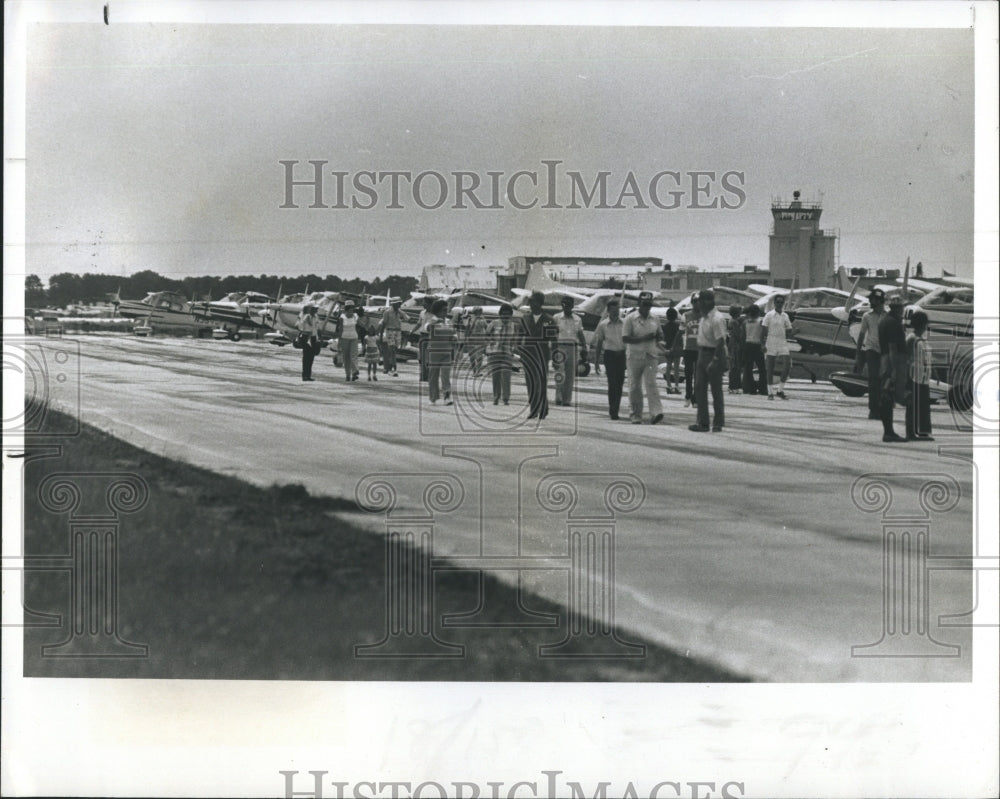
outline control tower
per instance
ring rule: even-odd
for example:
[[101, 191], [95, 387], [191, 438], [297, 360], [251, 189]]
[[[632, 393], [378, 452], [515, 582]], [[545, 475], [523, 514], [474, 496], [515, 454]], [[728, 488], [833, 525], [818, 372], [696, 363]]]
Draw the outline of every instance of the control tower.
[[822, 208], [819, 202], [801, 202], [799, 191], [793, 191], [793, 201], [785, 203], [779, 198], [772, 201], [773, 227], [770, 236], [770, 249], [769, 264], [772, 285], [790, 289], [796, 277], [796, 288], [820, 287], [833, 285], [835, 269], [836, 242], [840, 231], [834, 229], [821, 230], [819, 224]]

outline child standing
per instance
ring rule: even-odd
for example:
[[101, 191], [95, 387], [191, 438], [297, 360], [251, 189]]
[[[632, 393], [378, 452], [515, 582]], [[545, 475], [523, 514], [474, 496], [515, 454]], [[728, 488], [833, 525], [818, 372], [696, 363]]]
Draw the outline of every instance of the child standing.
[[380, 353], [378, 342], [378, 336], [374, 333], [369, 333], [365, 338], [364, 345], [364, 349], [368, 372], [368, 381], [377, 381], [377, 375]]

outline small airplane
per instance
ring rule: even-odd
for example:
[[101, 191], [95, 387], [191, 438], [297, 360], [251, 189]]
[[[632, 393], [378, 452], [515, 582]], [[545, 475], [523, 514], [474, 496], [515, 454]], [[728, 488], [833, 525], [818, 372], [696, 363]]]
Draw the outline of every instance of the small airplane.
[[206, 324], [194, 314], [192, 302], [178, 292], [170, 291], [149, 292], [143, 300], [122, 300], [118, 293], [111, 296], [115, 314], [133, 320], [133, 332], [140, 336], [150, 335], [155, 331], [178, 332], [190, 333], [200, 338], [211, 334], [211, 326]]
[[257, 329], [264, 326], [258, 320], [262, 309], [273, 302], [272, 298], [258, 292], [232, 292], [218, 300], [193, 303], [193, 311], [198, 318], [220, 323], [211, 333], [215, 339], [226, 338], [236, 342], [241, 339], [241, 328]]
[[253, 321], [270, 331], [263, 337], [268, 341], [278, 346], [283, 346], [292, 342], [298, 334], [297, 323], [304, 308], [309, 305], [316, 307], [320, 328], [317, 334], [322, 344], [333, 337], [336, 327], [336, 320], [346, 300], [353, 297], [342, 292], [326, 291], [319, 291], [310, 293], [299, 293], [283, 297], [276, 301], [271, 301], [254, 311]]
[[[903, 275], [895, 284], [879, 286], [889, 296], [898, 294], [911, 301], [904, 309], [903, 320], [909, 320], [918, 309], [928, 316], [928, 336], [934, 360], [932, 368], [932, 396], [936, 392], [947, 398], [950, 407], [962, 411], [968, 410], [972, 405], [974, 289], [969, 280], [947, 276], [944, 284], [909, 278], [909, 258]], [[857, 279], [847, 301], [839, 307], [798, 309], [794, 315], [796, 330], [795, 338], [804, 353], [835, 356], [854, 361], [862, 315], [870, 309], [868, 301], [855, 298], [858, 285]], [[831, 381], [849, 396], [863, 396], [867, 391], [867, 381], [848, 371], [842, 371], [831, 374]]]

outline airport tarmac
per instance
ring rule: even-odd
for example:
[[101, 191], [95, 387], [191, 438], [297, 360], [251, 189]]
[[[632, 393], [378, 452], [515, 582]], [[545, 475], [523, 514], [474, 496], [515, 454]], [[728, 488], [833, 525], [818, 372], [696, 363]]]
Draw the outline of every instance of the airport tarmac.
[[[792, 381], [788, 401], [726, 394], [726, 431], [700, 434], [687, 430], [695, 415], [676, 395], [663, 395], [665, 419], [657, 426], [608, 420], [604, 375], [579, 379], [575, 407], [552, 407], [544, 422], [526, 419], [524, 377], [514, 374], [511, 406], [493, 406], [490, 387], [466, 374], [456, 376], [453, 406], [431, 405], [414, 363], [402, 364], [399, 376], [347, 383], [326, 350], [316, 359], [313, 383], [300, 381], [300, 352], [255, 341], [238, 342], [94, 335], [34, 342], [52, 360], [55, 349], [69, 354], [45, 389], [53, 405], [144, 449], [260, 484], [299, 483], [316, 495], [385, 497], [384, 483], [397, 495], [391, 518], [423, 529], [428, 506], [434, 513], [433, 556], [467, 569], [488, 565], [501, 580], [516, 581], [564, 605], [578, 601], [636, 635], [759, 680], [798, 682], [968, 680], [971, 676], [971, 633], [961, 616], [974, 608], [971, 573], [959, 567], [973, 551], [972, 440], [946, 406], [932, 409], [935, 442], [882, 445], [880, 423], [868, 420], [866, 400], [846, 397], [829, 384]], [[612, 552], [596, 552], [599, 573], [568, 595], [570, 533], [613, 542]], [[885, 547], [888, 531], [916, 533], [928, 530], [928, 550]], [[892, 556], [915, 578], [910, 595], [884, 575]], [[377, 532], [386, 530], [384, 513], [350, 514]], [[936, 475], [944, 493], [923, 486]], [[903, 431], [902, 410], [897, 410], [897, 431]]]

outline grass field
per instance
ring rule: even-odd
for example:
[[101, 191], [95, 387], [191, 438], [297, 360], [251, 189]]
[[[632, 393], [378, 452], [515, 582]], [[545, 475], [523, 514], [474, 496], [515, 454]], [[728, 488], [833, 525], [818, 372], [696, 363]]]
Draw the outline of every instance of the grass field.
[[[565, 637], [566, 612], [550, 602], [527, 594], [523, 601], [533, 611], [559, 614], [559, 627], [537, 629], [435, 629], [439, 639], [466, 647], [462, 658], [355, 658], [354, 645], [378, 642], [386, 630], [385, 538], [342, 521], [337, 513], [357, 510], [352, 500], [310, 496], [301, 486], [290, 485], [261, 489], [235, 479], [161, 458], [83, 425], [81, 435], [63, 440], [62, 456], [29, 460], [25, 466], [25, 553], [31, 557], [69, 552], [69, 516], [44, 510], [36, 496], [45, 477], [56, 472], [128, 472], [140, 475], [150, 488], [148, 504], [138, 512], [120, 517], [118, 635], [128, 642], [149, 645], [146, 658], [69, 658], [42, 656], [42, 646], [67, 639], [71, 581], [67, 571], [27, 571], [24, 605], [33, 612], [61, 615], [62, 627], [26, 627], [24, 638], [24, 676], [219, 679], [543, 681], [739, 681], [743, 678], [647, 643], [644, 657], [607, 659], [555, 659], [538, 657], [538, 645], [558, 643]], [[472, 610], [479, 594], [476, 574], [445, 570], [434, 575], [435, 615]], [[515, 591], [487, 576], [487, 591], [512, 604]], [[625, 632], [619, 635], [631, 643], [646, 643]]]

